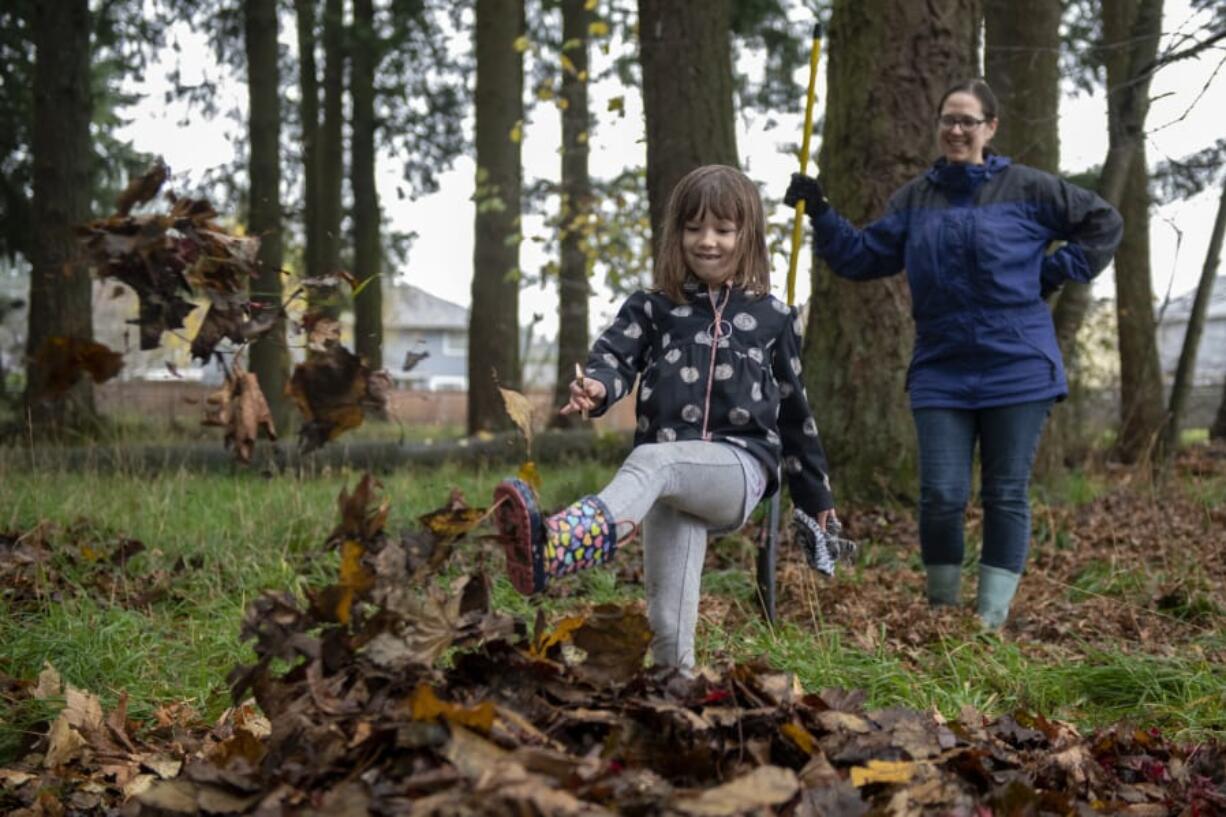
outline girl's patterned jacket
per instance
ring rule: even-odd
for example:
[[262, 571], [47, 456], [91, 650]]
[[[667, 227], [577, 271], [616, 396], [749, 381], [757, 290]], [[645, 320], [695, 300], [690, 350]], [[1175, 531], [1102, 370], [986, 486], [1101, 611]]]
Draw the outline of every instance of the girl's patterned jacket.
[[597, 416], [628, 393], [639, 375], [635, 445], [680, 440], [713, 440], [732, 444], [747, 450], [763, 464], [768, 478], [767, 496], [779, 488], [781, 462], [795, 506], [812, 516], [834, 507], [826, 458], [801, 380], [800, 343], [802, 328], [797, 312], [773, 296], [754, 296], [728, 284], [713, 293], [693, 280], [685, 285], [686, 303], [677, 304], [661, 293], [638, 291], [627, 299], [610, 328], [595, 342], [584, 373], [605, 385], [607, 397]]

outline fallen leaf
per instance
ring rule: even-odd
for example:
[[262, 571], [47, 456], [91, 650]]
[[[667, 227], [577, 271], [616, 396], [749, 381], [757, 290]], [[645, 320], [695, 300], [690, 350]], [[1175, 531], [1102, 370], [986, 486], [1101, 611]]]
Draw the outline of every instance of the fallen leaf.
[[865, 766], [858, 766], [850, 768], [850, 783], [857, 788], [876, 783], [906, 783], [914, 776], [917, 764], [907, 761], [895, 761], [869, 760]]
[[795, 773], [790, 769], [774, 766], [762, 766], [730, 782], [707, 790], [695, 795], [677, 796], [672, 803], [673, 808], [683, 813], [700, 817], [730, 817], [741, 813], [780, 806], [792, 799], [799, 790], [799, 782]]
[[440, 717], [451, 723], [477, 730], [485, 734], [489, 734], [495, 717], [495, 708], [493, 702], [485, 701], [471, 707], [466, 707], [440, 700], [428, 684], [419, 684], [410, 698], [411, 713], [414, 720], [433, 720]]

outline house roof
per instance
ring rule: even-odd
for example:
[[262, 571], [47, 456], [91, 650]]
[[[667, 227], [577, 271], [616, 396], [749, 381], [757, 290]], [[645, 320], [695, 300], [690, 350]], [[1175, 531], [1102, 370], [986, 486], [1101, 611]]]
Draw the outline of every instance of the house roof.
[[432, 294], [418, 287], [407, 284], [396, 284], [384, 290], [385, 326], [390, 328], [409, 329], [454, 329], [467, 331], [469, 323], [469, 313], [468, 309]]
[[[1162, 324], [1188, 322], [1195, 296], [1195, 289], [1169, 301], [1162, 315]], [[1226, 276], [1218, 276], [1215, 280], [1206, 318], [1207, 320], [1220, 319], [1226, 319]]]

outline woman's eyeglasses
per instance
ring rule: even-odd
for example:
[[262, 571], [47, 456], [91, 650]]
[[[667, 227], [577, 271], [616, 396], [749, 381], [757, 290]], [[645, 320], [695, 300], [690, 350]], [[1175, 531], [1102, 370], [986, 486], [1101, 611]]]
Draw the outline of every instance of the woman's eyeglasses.
[[968, 115], [945, 114], [938, 117], [937, 122], [942, 129], [951, 130], [955, 127], [960, 127], [965, 131], [970, 131], [985, 123], [987, 119], [978, 119]]

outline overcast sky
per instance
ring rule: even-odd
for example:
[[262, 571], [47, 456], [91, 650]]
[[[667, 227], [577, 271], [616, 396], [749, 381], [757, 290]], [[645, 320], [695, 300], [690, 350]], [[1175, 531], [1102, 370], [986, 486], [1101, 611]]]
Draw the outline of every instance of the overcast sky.
[[[463, 156], [440, 178], [441, 190], [414, 202], [396, 197], [400, 163], [385, 155], [377, 168], [381, 207], [396, 229], [418, 233], [406, 266], [388, 273], [456, 303], [469, 305], [472, 260], [474, 161]], [[1226, 104], [1226, 69], [1219, 72], [1226, 50], [1219, 48], [1163, 69], [1153, 80], [1148, 145], [1150, 164], [1196, 151], [1226, 135], [1220, 123]], [[178, 178], [196, 179], [207, 169], [230, 161], [234, 146], [224, 138], [245, 139], [241, 126], [224, 118], [206, 123], [180, 103], [164, 104], [166, 69], [155, 64], [148, 71], [145, 85], [135, 87], [149, 96], [130, 111], [133, 120], [122, 133], [141, 150], [163, 155]], [[1202, 267], [1220, 191], [1211, 189], [1194, 198], [1157, 209], [1150, 224], [1154, 291], [1160, 299], [1170, 289], [1174, 296], [1195, 288]], [[642, 108], [635, 92], [611, 81], [591, 86], [591, 110], [598, 120], [592, 134], [591, 173], [597, 177], [613, 177], [625, 167], [644, 164]], [[799, 116], [776, 116], [778, 127], [765, 130], [765, 115], [737, 119], [738, 148], [743, 168], [773, 198], [781, 197], [790, 174], [799, 166], [795, 156], [779, 152], [781, 144], [799, 142], [802, 124]], [[1074, 172], [1102, 162], [1107, 148], [1105, 97], [1070, 94], [1061, 101], [1061, 167]], [[540, 104], [525, 128], [523, 142], [524, 181], [541, 178], [556, 180], [560, 173], [560, 120], [555, 107]], [[185, 31], [178, 33], [185, 83], [204, 72], [217, 77], [217, 63], [202, 38]], [[550, 335], [556, 331], [556, 291], [532, 286], [521, 297], [521, 320], [527, 322], [535, 311], [547, 315], [539, 329]], [[1185, 0], [1167, 0], [1163, 30], [1190, 32], [1204, 20], [1193, 16]], [[592, 306], [594, 328], [606, 323], [617, 306], [601, 287]], [[521, 248], [521, 269], [535, 271], [547, 260], [534, 242], [526, 239]], [[233, 80], [223, 84], [226, 107], [245, 108], [245, 86]], [[808, 297], [808, 253], [802, 253], [797, 290], [798, 303]], [[1110, 270], [1096, 281], [1095, 294], [1106, 297], [1114, 291]], [[609, 98], [625, 95], [625, 117], [606, 112]], [[773, 288], [783, 298], [786, 264], [776, 267]], [[525, 238], [542, 233], [541, 219], [525, 218]], [[768, 216], [774, 221], [789, 221], [791, 213], [781, 208]], [[825, 95], [824, 70], [818, 84], [818, 108]], [[293, 49], [293, 30], [282, 30], [281, 39]], [[594, 68], [609, 59], [593, 48]], [[807, 82], [807, 67], [795, 78], [799, 89]], [[193, 124], [180, 126], [186, 115]]]

